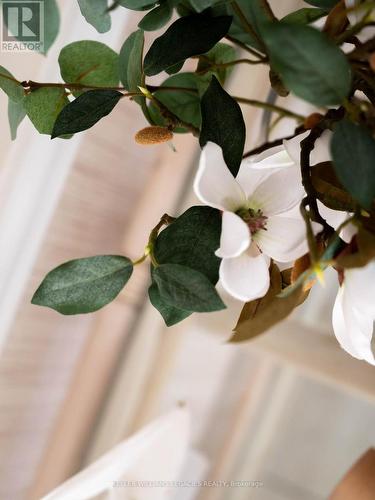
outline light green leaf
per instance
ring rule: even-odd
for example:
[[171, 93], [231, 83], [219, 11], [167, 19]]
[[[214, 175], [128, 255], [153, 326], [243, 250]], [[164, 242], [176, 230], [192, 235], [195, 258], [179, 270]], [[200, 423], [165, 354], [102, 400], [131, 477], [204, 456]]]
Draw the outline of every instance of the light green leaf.
[[192, 56], [203, 54], [212, 48], [228, 31], [231, 21], [231, 17], [227, 16], [222, 16], [211, 18], [203, 14], [197, 14], [178, 19], [169, 27], [165, 33], [154, 41], [144, 59], [144, 70], [147, 76], [155, 75], [168, 68]]
[[[58, 61], [59, 62], [61, 75], [65, 82], [70, 83], [80, 83], [88, 86], [101, 87], [116, 87], [119, 83], [119, 55], [103, 43], [87, 40], [70, 43], [61, 50]], [[75, 92], [76, 95], [81, 92]]]
[[137, 11], [145, 10], [149, 10], [154, 7], [154, 5], [158, 2], [154, 0], [117, 0], [119, 5], [132, 10], [139, 10]]
[[103, 33], [109, 31], [111, 27], [111, 18], [110, 14], [107, 10], [108, 6], [108, 0], [77, 0], [82, 14], [85, 18], [87, 22], [93, 26], [99, 33]]
[[48, 273], [32, 298], [33, 304], [49, 307], [65, 315], [81, 314], [96, 311], [115, 299], [130, 278], [134, 267], [127, 257], [111, 255], [105, 255], [73, 260], [65, 263], [54, 269]]
[[56, 39], [59, 32], [60, 22], [60, 16], [58, 6], [55, 0], [44, 0], [44, 37], [45, 35], [44, 43], [44, 47], [43, 54], [46, 54]]
[[233, 66], [225, 67], [221, 67], [221, 65], [233, 61], [236, 57], [236, 51], [232, 46], [222, 43], [218, 43], [209, 51], [201, 56], [198, 63], [197, 71], [202, 77], [201, 93], [203, 94], [210, 82], [212, 74], [215, 74], [222, 86], [224, 85], [227, 78], [233, 69]]
[[142, 19], [138, 25], [139, 28], [146, 31], [154, 31], [159, 29], [163, 27], [171, 18], [173, 10], [167, 1], [163, 1], [165, 2], [157, 6], [152, 10]]
[[221, 86], [215, 76], [212, 76], [211, 82], [201, 101], [202, 127], [200, 137], [200, 144], [202, 148], [207, 142], [211, 141], [217, 144], [222, 148], [225, 161], [234, 176], [237, 175], [242, 159], [246, 135], [245, 125], [241, 110], [238, 104]]
[[39, 133], [50, 135], [57, 117], [61, 111], [69, 102], [65, 93], [64, 89], [52, 87], [43, 87], [34, 90], [25, 96], [24, 103], [25, 109], [29, 118]]
[[302, 8], [298, 10], [293, 12], [292, 12], [286, 16], [281, 19], [281, 21], [290, 23], [295, 24], [299, 24], [306, 25], [311, 23], [327, 15], [328, 12], [327, 9], [315, 8]]
[[11, 137], [12, 140], [15, 140], [17, 135], [17, 130], [19, 125], [22, 121], [26, 115], [26, 112], [23, 101], [16, 102], [10, 99], [8, 101], [8, 118], [10, 127]]
[[180, 322], [188, 317], [191, 313], [191, 312], [176, 308], [167, 304], [161, 297], [160, 293], [156, 284], [154, 282], [149, 288], [148, 293], [151, 304], [159, 311], [165, 322], [166, 326], [170, 327]]
[[159, 264], [163, 264], [170, 263], [183, 265], [196, 270], [204, 274], [214, 285], [218, 281], [220, 260], [214, 253], [220, 245], [221, 225], [222, 219], [219, 210], [204, 206], [195, 206], [191, 207], [161, 232], [158, 237], [155, 244], [154, 253], [156, 259]]
[[[190, 87], [193, 91], [184, 90], [178, 91], [155, 91], [154, 96], [181, 120], [194, 126], [199, 129], [201, 125], [200, 98], [198, 91], [198, 83], [201, 78], [194, 73], [179, 73], [170, 77], [162, 83], [161, 87], [166, 86], [179, 87], [189, 89]], [[151, 101], [150, 108], [151, 115], [156, 123], [160, 125], [166, 125], [166, 121], [153, 103]], [[174, 132], [188, 132], [187, 129], [178, 127]]]
[[217, 293], [213, 284], [201, 273], [195, 270], [179, 264], [162, 264], [155, 268], [153, 272], [154, 280], [158, 287], [161, 297], [168, 305], [191, 312], [207, 312], [220, 310], [225, 308], [224, 304]]
[[[144, 35], [143, 31], [140, 29], [131, 34], [126, 40], [121, 48], [119, 57], [120, 79], [126, 89], [132, 92], [139, 92], [139, 86], [144, 86], [143, 59]], [[145, 105], [145, 98], [141, 97], [137, 97], [135, 100], [140, 104]]]
[[116, 105], [123, 95], [120, 91], [104, 90], [93, 90], [85, 92], [72, 102], [67, 105], [58, 116], [54, 125], [51, 138], [53, 138], [82, 131], [91, 127], [102, 118], [110, 113]]
[[366, 128], [355, 124], [347, 120], [343, 120], [335, 125], [331, 146], [331, 150], [335, 171], [339, 180], [348, 192], [365, 208], [370, 208], [375, 196], [375, 170], [374, 166], [375, 150], [375, 141]]
[[22, 101], [24, 96], [24, 92], [23, 88], [19, 82], [15, 80], [13, 76], [7, 69], [0, 65], [0, 88], [7, 94], [9, 98], [16, 102]]
[[273, 70], [279, 73], [285, 86], [292, 92], [303, 99], [319, 106], [327, 106], [339, 104], [347, 97], [351, 86], [351, 73], [350, 66], [343, 52], [323, 33], [311, 27], [281, 22], [270, 24], [262, 31], [266, 42]]

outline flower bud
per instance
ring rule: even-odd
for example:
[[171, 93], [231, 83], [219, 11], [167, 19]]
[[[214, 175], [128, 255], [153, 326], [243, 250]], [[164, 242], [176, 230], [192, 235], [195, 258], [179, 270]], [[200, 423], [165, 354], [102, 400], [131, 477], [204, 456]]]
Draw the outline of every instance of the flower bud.
[[147, 145], [151, 145], [166, 142], [172, 139], [173, 135], [172, 131], [165, 127], [157, 126], [151, 126], [144, 128], [137, 132], [135, 136], [135, 140], [138, 144]]
[[375, 52], [374, 52], [369, 56], [368, 60], [371, 70], [375, 72]]
[[306, 117], [304, 121], [304, 128], [308, 130], [313, 128], [320, 122], [323, 117], [323, 115], [319, 113], [315, 112]]

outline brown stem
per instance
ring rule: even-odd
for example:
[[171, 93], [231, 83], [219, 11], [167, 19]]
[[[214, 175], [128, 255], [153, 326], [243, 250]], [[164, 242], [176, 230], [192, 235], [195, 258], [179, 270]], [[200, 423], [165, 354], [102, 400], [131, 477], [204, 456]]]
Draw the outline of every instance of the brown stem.
[[266, 109], [270, 111], [275, 112], [284, 116], [288, 117], [293, 118], [299, 121], [304, 121], [305, 117], [304, 116], [294, 112], [282, 107], [269, 103], [251, 99], [240, 97], [232, 96], [236, 101], [240, 103], [249, 105], [263, 109]]

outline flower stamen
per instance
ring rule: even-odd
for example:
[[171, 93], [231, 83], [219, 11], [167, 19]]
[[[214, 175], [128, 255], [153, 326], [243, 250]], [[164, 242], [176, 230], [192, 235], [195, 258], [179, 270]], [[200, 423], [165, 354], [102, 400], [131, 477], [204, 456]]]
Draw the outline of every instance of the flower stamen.
[[263, 215], [263, 212], [259, 209], [256, 210], [251, 208], [246, 209], [240, 209], [235, 213], [240, 216], [248, 226], [251, 233], [253, 235], [262, 229], [267, 231], [266, 226], [267, 216]]

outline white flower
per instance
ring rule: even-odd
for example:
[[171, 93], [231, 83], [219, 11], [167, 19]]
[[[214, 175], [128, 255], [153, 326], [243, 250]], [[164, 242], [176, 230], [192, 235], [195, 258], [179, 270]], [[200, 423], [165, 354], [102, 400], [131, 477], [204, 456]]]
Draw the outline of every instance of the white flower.
[[[236, 178], [232, 175], [224, 161], [221, 148], [215, 144], [208, 142], [203, 151], [198, 172], [194, 184], [195, 193], [203, 203], [223, 211], [220, 247], [215, 254], [222, 259], [220, 267], [220, 277], [223, 287], [234, 297], [243, 301], [249, 301], [264, 296], [269, 287], [269, 268], [270, 258], [282, 262], [293, 261], [307, 252], [304, 220], [299, 216], [288, 216], [287, 212], [296, 206], [304, 195], [297, 168], [267, 168], [263, 170], [254, 168], [249, 160], [243, 162]], [[283, 163], [274, 162], [274, 167]]]
[[332, 318], [334, 332], [342, 348], [354, 357], [358, 359], [364, 360], [375, 366], [375, 359], [371, 348], [371, 344], [375, 315], [375, 261], [373, 260], [364, 267], [346, 270], [344, 281], [338, 292], [334, 306]]
[[[282, 145], [272, 147], [257, 155], [250, 157], [249, 160], [255, 168], [263, 169], [268, 168], [295, 167], [300, 171], [300, 164], [301, 142], [309, 135], [310, 131], [309, 130], [288, 140], [284, 140]], [[315, 146], [310, 155], [310, 165], [313, 165], [330, 160], [330, 144], [332, 133], [330, 130], [325, 130], [319, 138], [315, 142]]]

